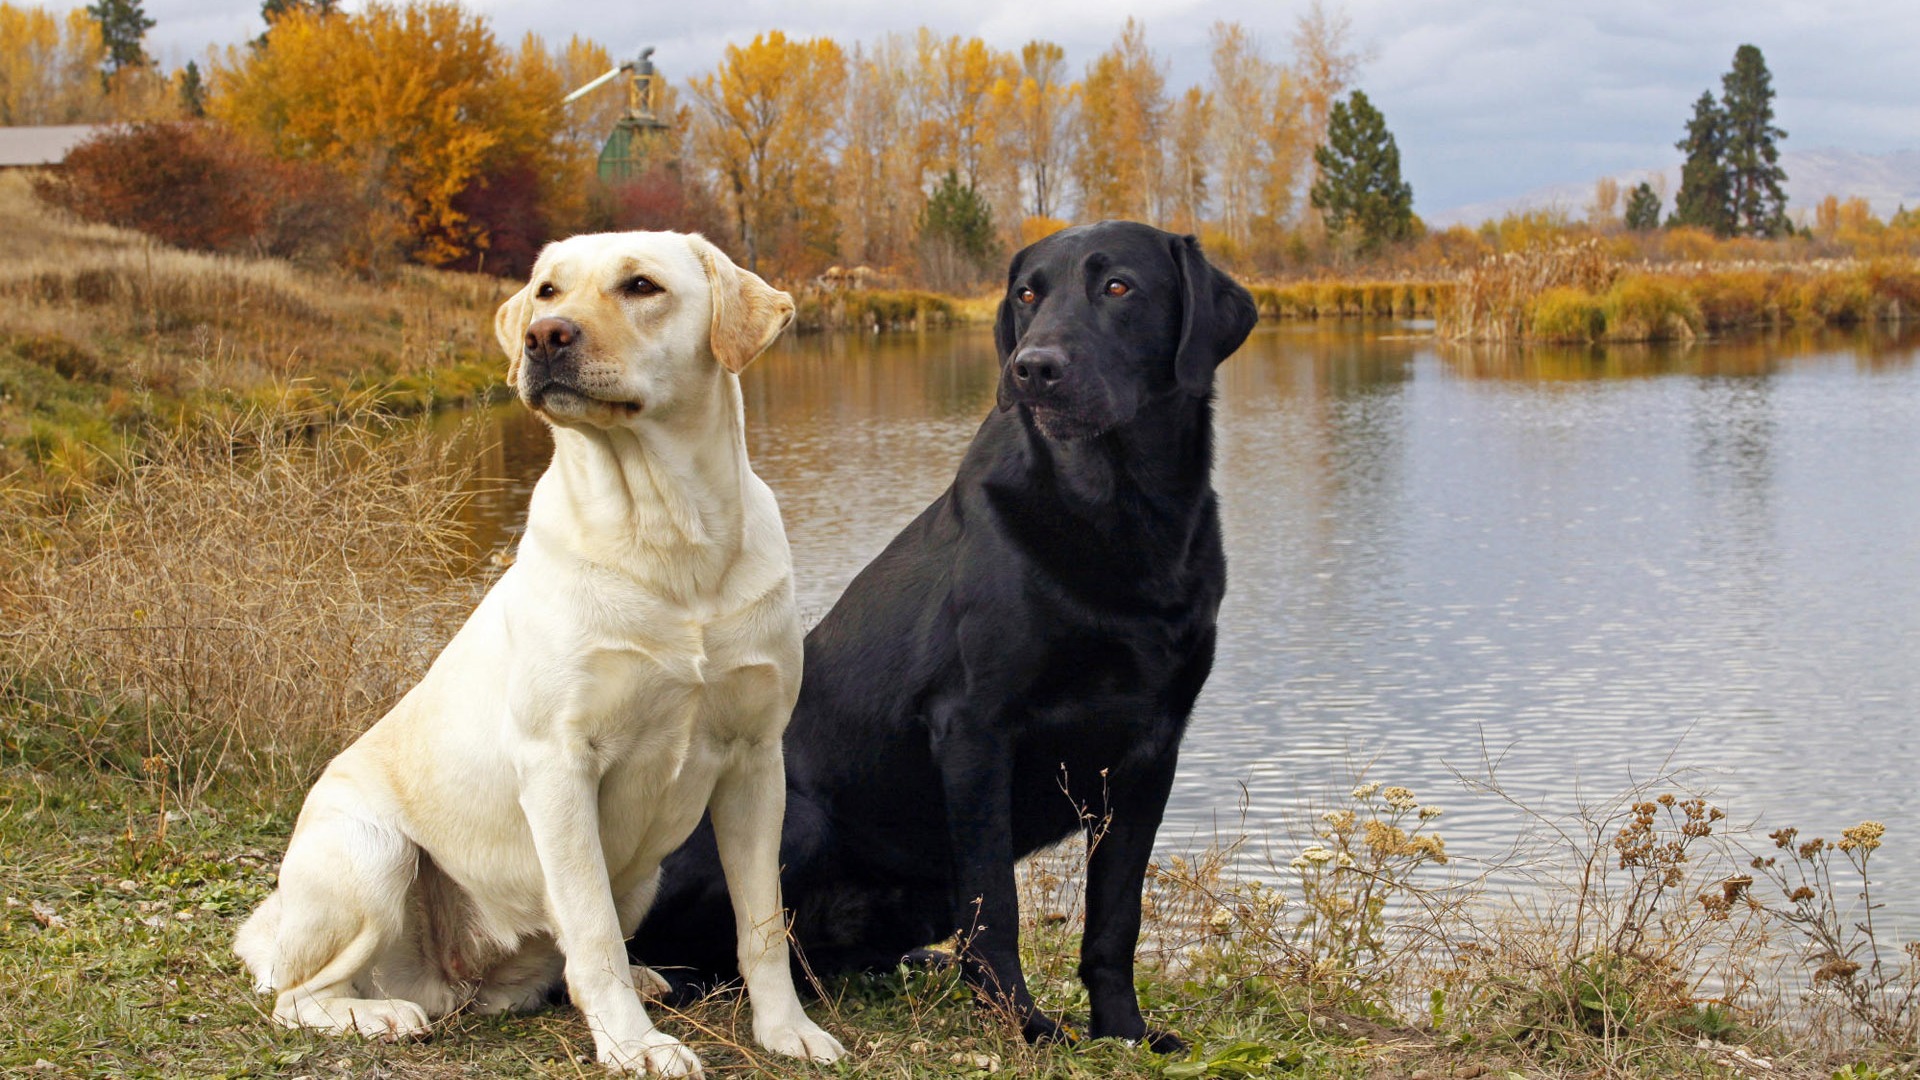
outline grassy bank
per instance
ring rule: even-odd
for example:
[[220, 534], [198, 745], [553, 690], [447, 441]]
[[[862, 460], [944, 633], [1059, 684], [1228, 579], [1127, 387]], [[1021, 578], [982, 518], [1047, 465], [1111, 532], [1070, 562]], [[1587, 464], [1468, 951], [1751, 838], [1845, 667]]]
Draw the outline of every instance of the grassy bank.
[[89, 480], [123, 462], [152, 435], [209, 413], [234, 413], [293, 395], [315, 410], [357, 400], [378, 400], [385, 409], [408, 412], [497, 393], [502, 368], [490, 331], [490, 314], [511, 287], [498, 279], [407, 268], [379, 281], [297, 267], [282, 261], [205, 255], [172, 249], [134, 232], [73, 222], [36, 201], [21, 173], [0, 174], [0, 477], [55, 486]]
[[1624, 264], [1615, 260], [1595, 241], [1494, 257], [1464, 274], [1438, 312], [1438, 332], [1453, 339], [1505, 342], [1531, 341], [1573, 343], [1689, 340], [1703, 333], [1792, 326], [1841, 326], [1920, 319], [1920, 260], [1892, 258], [1861, 262]]

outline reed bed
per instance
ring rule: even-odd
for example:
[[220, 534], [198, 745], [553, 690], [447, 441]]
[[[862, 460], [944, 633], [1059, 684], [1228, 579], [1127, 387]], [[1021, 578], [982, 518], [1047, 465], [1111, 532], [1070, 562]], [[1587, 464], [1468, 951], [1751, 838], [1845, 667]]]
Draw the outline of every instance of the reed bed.
[[1275, 284], [1257, 284], [1248, 286], [1261, 317], [1273, 319], [1410, 318], [1433, 317], [1448, 301], [1455, 286], [1451, 281], [1309, 281]]
[[1791, 326], [1842, 326], [1920, 318], [1920, 260], [1898, 258], [1858, 261], [1625, 264], [1612, 259], [1597, 239], [1490, 257], [1464, 275], [1438, 314], [1438, 333], [1451, 339], [1496, 342], [1630, 342], [1690, 340], [1702, 333]]

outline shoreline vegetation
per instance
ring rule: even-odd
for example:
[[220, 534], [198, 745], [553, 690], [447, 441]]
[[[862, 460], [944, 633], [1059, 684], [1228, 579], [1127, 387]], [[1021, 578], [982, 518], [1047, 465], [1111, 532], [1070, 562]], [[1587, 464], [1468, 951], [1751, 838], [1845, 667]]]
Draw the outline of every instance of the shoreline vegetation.
[[[229, 951], [233, 928], [267, 890], [301, 798], [321, 764], [415, 680], [495, 572], [460, 522], [477, 478], [416, 413], [499, 392], [490, 314], [510, 285], [476, 275], [409, 269], [370, 279], [304, 270], [283, 262], [183, 253], [118, 229], [75, 224], [36, 205], [20, 180], [0, 177], [0, 663], [0, 1064], [0, 1073], [33, 1076], [578, 1076], [598, 1072], [576, 1013], [559, 1007], [516, 1018], [450, 1017], [428, 1042], [393, 1046], [274, 1029]], [[1157, 861], [1146, 902], [1139, 985], [1154, 1022], [1190, 1038], [1192, 1053], [1167, 1059], [1114, 1043], [1029, 1048], [944, 971], [903, 970], [825, 985], [815, 1011], [855, 1052], [840, 1075], [1228, 1078], [1277, 1074], [1345, 1078], [1640, 1076], [1870, 1080], [1909, 1075], [1920, 1054], [1920, 946], [1873, 922], [1872, 856], [1884, 844], [1913, 842], [1874, 823], [1826, 823], [1825, 835], [1742, 833], [1685, 777], [1669, 777], [1559, 816], [1520, 806], [1552, 842], [1488, 863], [1446, 851], [1443, 809], [1451, 796], [1506, 798], [1490, 768], [1455, 792], [1412, 792], [1361, 776], [1298, 813], [1290, 837], [1223, 835], [1209, 848]], [[1638, 268], [1588, 250], [1501, 262], [1503, 277], [1257, 285], [1267, 318], [1432, 317], [1444, 328], [1463, 291], [1523, 342], [1568, 291], [1601, 308], [1575, 327], [1597, 339], [1640, 319], [1652, 334], [1793, 321], [1912, 317], [1911, 263]], [[1085, 852], [1063, 849], [1024, 868], [1026, 961], [1042, 1006], [1084, 1020], [1085, 997], [1075, 977]], [[870, 329], [989, 321], [994, 301], [877, 290], [802, 298], [806, 319]], [[713, 1075], [827, 1075], [753, 1050], [741, 1001], [726, 995], [661, 1018], [697, 1046]], [[1526, 904], [1487, 883], [1527, 881]]]
[[[517, 284], [490, 276], [400, 264], [377, 274], [302, 265], [284, 260], [179, 250], [138, 232], [80, 221], [39, 201], [29, 175], [0, 175], [0, 479], [0, 487], [55, 492], [110, 477], [155, 435], [271, 407], [322, 424], [366, 401], [395, 416], [505, 397], [491, 313]], [[1441, 341], [1517, 345], [1687, 341], [1745, 330], [1910, 321], [1920, 315], [1920, 261], [1908, 256], [1793, 260], [1754, 241], [1721, 242], [1675, 229], [1662, 237], [1556, 242], [1549, 232], [1461, 271], [1385, 267], [1351, 277], [1248, 283], [1263, 320], [1432, 319]], [[851, 275], [792, 283], [800, 332], [900, 332], [992, 323], [998, 300], [992, 293], [955, 295], [909, 288], [845, 286]]]

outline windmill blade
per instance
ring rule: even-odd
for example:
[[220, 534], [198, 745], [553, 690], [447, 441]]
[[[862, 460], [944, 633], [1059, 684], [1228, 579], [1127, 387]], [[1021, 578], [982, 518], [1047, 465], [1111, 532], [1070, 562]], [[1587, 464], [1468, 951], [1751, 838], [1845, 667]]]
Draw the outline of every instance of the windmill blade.
[[615, 78], [628, 68], [631, 64], [622, 64], [613, 68], [566, 95], [562, 100], [562, 104], [569, 104], [594, 90]]

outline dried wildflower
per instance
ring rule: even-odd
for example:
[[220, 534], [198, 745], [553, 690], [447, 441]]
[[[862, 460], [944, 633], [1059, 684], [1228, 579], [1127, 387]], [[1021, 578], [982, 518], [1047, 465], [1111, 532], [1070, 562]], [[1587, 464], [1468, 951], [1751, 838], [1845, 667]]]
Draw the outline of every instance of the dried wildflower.
[[1382, 796], [1391, 808], [1401, 811], [1412, 810], [1418, 805], [1414, 794], [1410, 789], [1400, 786], [1392, 786], [1385, 789]]
[[1381, 782], [1375, 781], [1362, 784], [1351, 790], [1351, 797], [1357, 800], [1363, 800], [1371, 798], [1382, 786]]
[[1429, 805], [1420, 807], [1418, 816], [1420, 820], [1425, 821], [1434, 819], [1442, 815], [1444, 811], [1441, 808]]
[[1826, 843], [1823, 838], [1817, 837], [1800, 845], [1798, 849], [1798, 854], [1801, 859], [1810, 861], [1816, 858], [1826, 847]]
[[1210, 915], [1208, 921], [1210, 928], [1217, 934], [1224, 935], [1229, 932], [1234, 921], [1234, 913], [1224, 906], [1217, 906]]
[[1676, 803], [1676, 796], [1670, 793], [1666, 793], [1658, 797], [1657, 801], [1660, 805], [1671, 809]]
[[1443, 864], [1447, 862], [1447, 857], [1444, 847], [1444, 840], [1439, 836], [1430, 834], [1415, 837], [1411, 844], [1414, 854], [1421, 855]]
[[1333, 860], [1334, 854], [1331, 850], [1321, 845], [1315, 844], [1304, 849], [1300, 857], [1313, 864], [1323, 864]]
[[1862, 968], [1859, 963], [1843, 958], [1833, 958], [1814, 972], [1812, 980], [1815, 986], [1831, 981], [1847, 981]]
[[1322, 815], [1322, 820], [1336, 831], [1344, 831], [1352, 827], [1356, 816], [1352, 810], [1336, 810], [1327, 812]]
[[1843, 831], [1842, 838], [1836, 846], [1845, 853], [1857, 849], [1867, 853], [1880, 847], [1886, 828], [1881, 822], [1868, 820]]
[[1774, 841], [1777, 848], [1784, 850], [1791, 848], [1797, 836], [1797, 828], [1783, 828], [1767, 834]]
[[1787, 897], [1790, 902], [1801, 903], [1815, 899], [1817, 894], [1811, 887], [1803, 885], [1790, 892]]
[[1338, 869], [1354, 869], [1359, 864], [1345, 851], [1338, 853], [1335, 864]]

